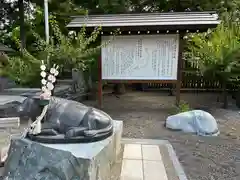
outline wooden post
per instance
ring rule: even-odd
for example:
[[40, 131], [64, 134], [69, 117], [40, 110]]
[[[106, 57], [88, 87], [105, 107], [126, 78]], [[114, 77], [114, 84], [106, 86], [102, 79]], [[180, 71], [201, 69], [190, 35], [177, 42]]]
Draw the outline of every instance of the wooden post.
[[179, 47], [178, 62], [177, 75], [176, 90], [176, 105], [179, 106], [180, 102], [180, 97], [181, 85], [182, 81], [181, 83], [182, 69], [182, 64], [183, 64], [182, 60], [183, 44], [183, 36], [185, 35], [181, 34], [179, 36]]
[[102, 106], [103, 93], [102, 90], [102, 65], [101, 54], [98, 60], [98, 106], [101, 110]]

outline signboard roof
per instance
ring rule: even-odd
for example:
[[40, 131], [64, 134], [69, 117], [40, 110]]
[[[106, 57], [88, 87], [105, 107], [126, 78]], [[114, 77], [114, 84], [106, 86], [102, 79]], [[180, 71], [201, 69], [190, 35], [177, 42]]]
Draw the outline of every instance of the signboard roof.
[[131, 14], [117, 14], [99, 15], [77, 16], [73, 17], [73, 20], [66, 27], [73, 28], [77, 28], [85, 26], [88, 28], [92, 28], [101, 26], [103, 28], [124, 28], [129, 27], [133, 28], [140, 27], [155, 27], [155, 29], [167, 28], [171, 27], [171, 29], [187, 29], [190, 27], [194, 27], [195, 29], [208, 28], [213, 28], [217, 26], [220, 22], [218, 15], [214, 12], [171, 12], [167, 13], [153, 13]]

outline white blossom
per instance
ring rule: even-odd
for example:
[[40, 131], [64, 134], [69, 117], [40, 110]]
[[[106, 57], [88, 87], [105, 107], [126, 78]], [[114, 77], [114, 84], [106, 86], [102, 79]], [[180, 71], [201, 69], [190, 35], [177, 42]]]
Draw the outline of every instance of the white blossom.
[[47, 90], [46, 86], [42, 86], [42, 91], [44, 92], [48, 91]]
[[48, 82], [47, 85], [47, 89], [51, 91], [52, 90], [54, 89], [54, 85], [52, 83]]
[[43, 85], [46, 85], [47, 82], [46, 79], [42, 79], [41, 82]]
[[57, 69], [54, 74], [54, 76], [58, 76], [59, 72]]
[[43, 72], [44, 71], [46, 70], [46, 66], [45, 65], [41, 65], [40, 68]]
[[47, 75], [45, 71], [42, 71], [41, 73], [41, 77], [45, 78], [46, 76]]
[[55, 74], [56, 70], [55, 68], [51, 68], [50, 71], [51, 74]]

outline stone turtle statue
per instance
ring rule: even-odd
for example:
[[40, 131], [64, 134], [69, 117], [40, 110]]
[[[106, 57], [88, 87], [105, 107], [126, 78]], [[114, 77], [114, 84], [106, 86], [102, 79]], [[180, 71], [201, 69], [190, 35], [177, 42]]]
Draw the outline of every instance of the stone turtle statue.
[[[109, 115], [102, 111], [98, 109], [90, 107], [78, 102], [55, 97], [51, 97], [48, 103], [47, 101], [48, 106], [47, 111], [42, 120], [42, 125], [41, 132], [37, 134], [27, 133], [26, 138], [43, 143], [71, 143], [92, 142], [102, 140], [112, 135], [113, 131], [113, 126], [112, 119]], [[24, 116], [28, 115], [30, 117], [34, 120], [41, 114], [41, 112], [46, 105], [45, 100], [41, 100], [38, 95], [34, 97], [28, 97], [18, 108], [18, 112], [20, 116]]]

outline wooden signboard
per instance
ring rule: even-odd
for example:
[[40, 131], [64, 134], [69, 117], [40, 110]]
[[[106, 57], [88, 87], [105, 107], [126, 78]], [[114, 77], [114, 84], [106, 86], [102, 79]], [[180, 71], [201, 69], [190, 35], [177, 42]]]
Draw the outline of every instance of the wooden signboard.
[[[179, 49], [179, 34], [169, 34], [163, 35], [159, 34], [157, 35], [146, 35], [116, 36], [112, 41], [102, 48], [101, 57], [101, 72], [102, 80], [168, 80], [177, 80], [178, 59]], [[113, 37], [109, 36], [102, 36], [102, 43], [109, 41]]]

